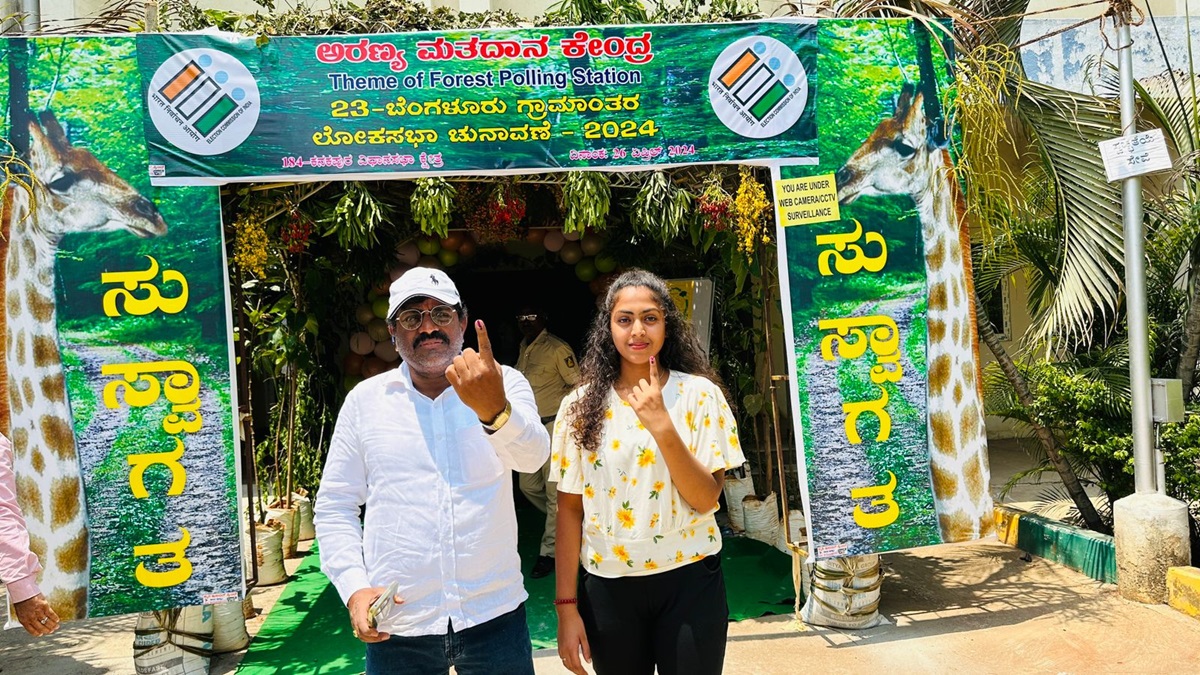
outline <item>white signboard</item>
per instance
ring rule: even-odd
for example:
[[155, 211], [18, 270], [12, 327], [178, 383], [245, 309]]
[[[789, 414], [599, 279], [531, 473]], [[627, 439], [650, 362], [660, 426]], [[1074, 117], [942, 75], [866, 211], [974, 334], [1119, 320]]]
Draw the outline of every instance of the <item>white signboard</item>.
[[1108, 180], [1112, 182], [1157, 171], [1170, 169], [1172, 164], [1161, 128], [1128, 136], [1123, 136], [1098, 143], [1103, 160]]

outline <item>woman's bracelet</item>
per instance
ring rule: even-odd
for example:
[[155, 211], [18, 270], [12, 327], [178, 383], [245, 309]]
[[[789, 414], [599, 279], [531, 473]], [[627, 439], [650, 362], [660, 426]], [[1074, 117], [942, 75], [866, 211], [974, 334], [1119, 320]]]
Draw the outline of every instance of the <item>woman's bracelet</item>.
[[575, 604], [577, 603], [577, 598], [562, 598], [553, 600], [555, 606]]

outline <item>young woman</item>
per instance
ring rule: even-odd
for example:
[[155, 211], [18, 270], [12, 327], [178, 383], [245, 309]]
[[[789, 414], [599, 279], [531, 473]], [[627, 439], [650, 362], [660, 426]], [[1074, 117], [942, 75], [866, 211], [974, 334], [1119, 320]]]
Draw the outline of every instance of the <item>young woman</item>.
[[720, 559], [721, 538], [714, 517], [726, 470], [744, 463], [733, 418], [718, 380], [689, 325], [675, 306], [663, 279], [642, 270], [631, 270], [615, 279], [592, 326], [580, 371], [580, 385], [561, 404], [552, 445], [552, 474], [559, 477], [556, 559], [559, 656], [570, 671], [585, 674], [582, 659], [593, 663], [597, 675], [689, 674], [721, 673], [729, 618]]

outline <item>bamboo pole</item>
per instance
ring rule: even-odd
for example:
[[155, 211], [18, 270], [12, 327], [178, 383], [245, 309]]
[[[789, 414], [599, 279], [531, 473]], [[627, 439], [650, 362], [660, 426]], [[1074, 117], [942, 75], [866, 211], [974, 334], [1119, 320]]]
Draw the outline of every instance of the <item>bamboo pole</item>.
[[288, 434], [286, 468], [286, 485], [287, 493], [283, 502], [285, 508], [292, 509], [293, 473], [293, 460], [295, 433], [295, 418], [297, 391], [297, 376], [295, 367], [290, 364], [288, 371], [290, 400], [288, 420]]
[[769, 383], [767, 393], [769, 400], [773, 438], [773, 453], [779, 466], [778, 477], [779, 496], [782, 510], [782, 521], [786, 539], [790, 544], [789, 503], [782, 449], [782, 440], [776, 396], [776, 386], [778, 381], [787, 379], [786, 376], [778, 376], [773, 374], [773, 353], [771, 309], [773, 300], [771, 292], [770, 275], [765, 268], [763, 277], [764, 291], [763, 319], [766, 350], [765, 367]]

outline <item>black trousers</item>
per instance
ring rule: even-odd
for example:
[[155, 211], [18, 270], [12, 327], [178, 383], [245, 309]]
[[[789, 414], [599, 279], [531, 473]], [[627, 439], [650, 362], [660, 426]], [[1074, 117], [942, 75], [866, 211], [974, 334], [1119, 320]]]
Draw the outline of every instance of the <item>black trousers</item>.
[[723, 669], [729, 614], [720, 556], [714, 555], [682, 567], [658, 574], [610, 579], [580, 571], [579, 608], [591, 650], [592, 664], [597, 675], [652, 675], [656, 668], [659, 675], [719, 675]]

